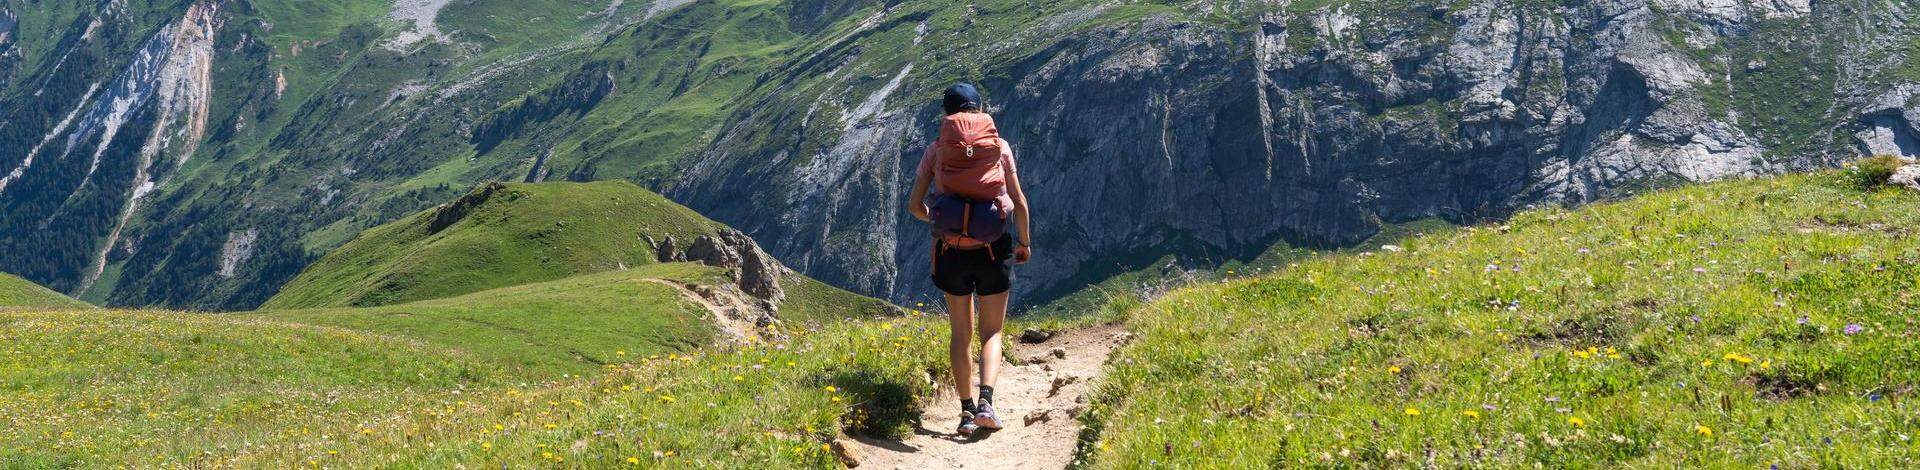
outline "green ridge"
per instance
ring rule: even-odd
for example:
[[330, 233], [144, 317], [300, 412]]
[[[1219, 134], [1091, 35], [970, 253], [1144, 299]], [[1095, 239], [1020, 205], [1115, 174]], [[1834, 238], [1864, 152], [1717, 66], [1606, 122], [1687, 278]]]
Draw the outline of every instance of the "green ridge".
[[0, 309], [70, 309], [91, 308], [89, 304], [73, 299], [54, 291], [7, 273], [0, 273]]
[[[268, 309], [375, 306], [454, 296], [498, 288], [655, 263], [654, 249], [642, 238], [687, 240], [719, 231], [719, 225], [652, 192], [623, 181], [587, 183], [487, 184], [455, 202], [370, 229], [309, 267], [262, 307]], [[430, 230], [441, 210], [465, 204], [469, 207], [464, 216], [439, 231]]]

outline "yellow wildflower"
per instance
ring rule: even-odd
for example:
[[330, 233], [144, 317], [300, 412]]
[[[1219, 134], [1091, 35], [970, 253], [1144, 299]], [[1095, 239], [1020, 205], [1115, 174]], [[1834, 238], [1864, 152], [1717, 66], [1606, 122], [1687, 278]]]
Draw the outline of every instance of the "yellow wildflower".
[[1710, 437], [1713, 435], [1713, 431], [1710, 427], [1703, 425], [1696, 424], [1694, 431], [1704, 437]]
[[629, 464], [636, 465], [640, 463], [639, 457], [628, 457], [625, 461]]
[[1461, 415], [1474, 419], [1478, 419], [1482, 416], [1478, 411], [1474, 410], [1463, 410]]
[[1413, 407], [1409, 407], [1404, 410], [1405, 414], [1409, 416], [1420, 416], [1420, 410]]
[[1585, 421], [1578, 417], [1569, 417], [1567, 420], [1568, 424], [1577, 427], [1584, 427]]
[[830, 385], [829, 385], [825, 387], [824, 388], [825, 391], [831, 393], [836, 393], [838, 392], [838, 388], [834, 386]]
[[1388, 373], [1394, 375], [1401, 373], [1402, 369], [1397, 366], [1390, 366], [1387, 370]]

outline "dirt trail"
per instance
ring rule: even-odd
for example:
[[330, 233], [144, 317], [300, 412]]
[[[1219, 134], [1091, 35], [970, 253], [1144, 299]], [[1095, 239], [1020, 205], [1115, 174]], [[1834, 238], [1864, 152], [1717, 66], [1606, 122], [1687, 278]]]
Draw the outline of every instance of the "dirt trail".
[[857, 437], [856, 451], [861, 469], [931, 469], [956, 468], [1007, 469], [1057, 469], [1066, 467], [1073, 457], [1081, 427], [1077, 418], [1086, 407], [1087, 396], [1111, 352], [1124, 341], [1127, 335], [1120, 326], [1111, 325], [1063, 332], [1035, 345], [1012, 340], [1013, 356], [1023, 365], [1006, 364], [1001, 367], [995, 406], [1006, 428], [997, 432], [969, 439], [954, 434], [959, 412], [950, 385], [927, 404], [913, 435], [901, 441]]
[[742, 296], [731, 289], [718, 289], [659, 279], [645, 279], [651, 282], [670, 287], [678, 291], [682, 297], [704, 308], [714, 316], [716, 324], [728, 340], [738, 343], [744, 342], [749, 338], [757, 336], [756, 322], [748, 318], [754, 310]]

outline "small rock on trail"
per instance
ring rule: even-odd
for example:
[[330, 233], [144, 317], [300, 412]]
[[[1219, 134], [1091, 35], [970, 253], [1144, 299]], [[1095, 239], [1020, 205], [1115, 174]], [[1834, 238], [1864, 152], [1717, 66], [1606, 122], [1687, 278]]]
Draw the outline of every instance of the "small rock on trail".
[[996, 391], [996, 411], [1001, 415], [1006, 429], [973, 438], [954, 435], [959, 413], [948, 382], [941, 388], [942, 393], [923, 404], [924, 409], [913, 435], [901, 441], [859, 437], [853, 445], [861, 467], [920, 469], [975, 468], [1064, 469], [1073, 457], [1081, 427], [1076, 418], [1085, 407], [1086, 395], [1098, 379], [1108, 357], [1126, 336], [1117, 324], [1053, 333], [1045, 342], [1048, 350], [1024, 341], [1014, 341], [1012, 357], [1052, 358], [1046, 364], [1002, 365]]

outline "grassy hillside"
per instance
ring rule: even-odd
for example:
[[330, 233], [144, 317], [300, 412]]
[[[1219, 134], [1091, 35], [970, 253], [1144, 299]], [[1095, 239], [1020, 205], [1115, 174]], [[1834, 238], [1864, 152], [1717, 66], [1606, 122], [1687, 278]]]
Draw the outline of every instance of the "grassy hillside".
[[[368, 307], [330, 306], [233, 314], [109, 311], [0, 312], [0, 463], [7, 467], [46, 468], [140, 465], [269, 467], [390, 465], [442, 467], [458, 463], [557, 466], [570, 459], [612, 465], [645, 455], [657, 467], [755, 461], [778, 467], [821, 466], [832, 459], [818, 444], [844, 427], [902, 433], [916, 397], [929, 390], [934, 322], [875, 318], [898, 311], [889, 305], [796, 275], [782, 278], [781, 342], [724, 343], [712, 312], [688, 298], [676, 285], [716, 287], [733, 281], [723, 269], [691, 263], [659, 263], [641, 235], [686, 240], [724, 228], [640, 188], [624, 183], [493, 185], [451, 205], [371, 231], [304, 274], [286, 304], [381, 304]], [[76, 309], [86, 304], [35, 300], [41, 307]]]
[[1912, 346], [1920, 286], [1919, 195], [1895, 190], [1862, 191], [1833, 173], [1724, 183], [1679, 189], [1577, 210], [1545, 209], [1522, 213], [1505, 226], [1472, 228], [1411, 239], [1403, 251], [1336, 256], [1249, 279], [1183, 290], [1131, 313], [1130, 326], [1142, 339], [1119, 354], [1093, 411], [1083, 455], [1096, 467], [1441, 466], [1908, 467], [1920, 462], [1913, 431], [1920, 427], [1908, 402], [1920, 380], [1920, 349]]
[[0, 273], [0, 309], [20, 308], [27, 309], [70, 309], [85, 308], [89, 305], [10, 274]]
[[606, 364], [624, 362], [627, 356], [683, 351], [714, 343], [719, 334], [708, 311], [680, 297], [680, 291], [652, 280], [667, 279], [699, 284], [714, 284], [725, 279], [718, 269], [680, 262], [491, 290], [449, 298], [370, 308], [337, 308], [282, 311], [254, 314], [265, 318], [383, 333], [463, 350], [499, 364], [521, 375], [539, 377], [587, 373]]
[[630, 183], [618, 182], [484, 185], [460, 200], [370, 230], [311, 265], [262, 307], [266, 309], [372, 306], [454, 296], [504, 287], [649, 264], [656, 260], [654, 250], [641, 237], [688, 239], [717, 231], [719, 226], [694, 212]]
[[[516, 351], [550, 357], [555, 351], [504, 343], [540, 336], [451, 338], [428, 324], [385, 323], [370, 313], [353, 318], [324, 318], [292, 312], [256, 316], [151, 312], [0, 313], [0, 409], [0, 460], [11, 467], [44, 468], [135, 465], [240, 467], [357, 466], [445, 467], [460, 464], [550, 467], [628, 465], [630, 459], [657, 469], [696, 466], [829, 467], [835, 460], [821, 445], [845, 427], [860, 432], [903, 434], [916, 411], [913, 397], [931, 392], [928, 374], [944, 361], [937, 322], [921, 318], [851, 321], [826, 329], [800, 329], [789, 342], [726, 349], [645, 353], [647, 338], [565, 346], [583, 353], [609, 358], [603, 370], [544, 379], [515, 373], [549, 365], [560, 371], [578, 369], [551, 358], [531, 360], [525, 368], [502, 367], [501, 359]], [[425, 341], [294, 322], [306, 320], [417, 332]]]

